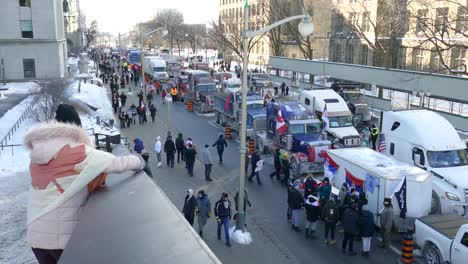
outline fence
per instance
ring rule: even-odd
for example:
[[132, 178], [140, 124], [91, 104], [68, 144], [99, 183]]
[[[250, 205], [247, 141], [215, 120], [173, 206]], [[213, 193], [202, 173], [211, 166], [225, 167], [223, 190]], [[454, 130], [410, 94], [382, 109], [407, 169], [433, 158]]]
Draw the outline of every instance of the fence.
[[[20, 124], [32, 114], [32, 110], [33, 110], [36, 103], [34, 102], [29, 105], [20, 117], [15, 123], [13, 126], [2, 139], [0, 142], [1, 149], [3, 150], [4, 147], [9, 147], [22, 146], [20, 145], [7, 145], [11, 138], [14, 134], [19, 128]], [[13, 149], [12, 152], [13, 154]]]

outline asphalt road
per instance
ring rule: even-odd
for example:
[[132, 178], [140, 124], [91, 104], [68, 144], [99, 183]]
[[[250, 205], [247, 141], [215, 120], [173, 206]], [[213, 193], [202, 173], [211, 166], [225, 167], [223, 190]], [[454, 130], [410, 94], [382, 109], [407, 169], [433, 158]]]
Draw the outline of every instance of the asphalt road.
[[[255, 183], [245, 182], [253, 206], [247, 209], [247, 228], [253, 237], [253, 243], [247, 246], [243, 245], [234, 245], [229, 249], [216, 239], [216, 225], [214, 220], [209, 221], [206, 228], [205, 240], [210, 247], [223, 263], [341, 263], [345, 264], [356, 263], [395, 263], [398, 256], [394, 253], [382, 254], [378, 248], [379, 241], [376, 237], [372, 240], [371, 258], [364, 258], [358, 255], [352, 257], [341, 253], [341, 244], [343, 233], [337, 232], [337, 245], [333, 247], [326, 246], [323, 242], [323, 223], [318, 224], [318, 238], [314, 240], [305, 240], [303, 232], [299, 233], [292, 231], [286, 220], [287, 198], [286, 188], [268, 176], [273, 169], [271, 155], [265, 155], [266, 164], [261, 175], [263, 185], [259, 186]], [[179, 132], [183, 133], [185, 139], [190, 136], [199, 150], [198, 160], [195, 165], [195, 177], [189, 177], [186, 172], [182, 163], [172, 169], [165, 166], [165, 155], [163, 155], [163, 168], [157, 168], [153, 154], [150, 158], [150, 166], [153, 172], [155, 182], [159, 184], [176, 206], [182, 207], [183, 199], [188, 188], [193, 188], [195, 192], [200, 189], [207, 190], [213, 205], [223, 191], [229, 192], [231, 200], [238, 189], [239, 167], [239, 143], [234, 140], [228, 140], [228, 147], [225, 151], [223, 165], [215, 164], [212, 175], [215, 181], [208, 183], [204, 181], [204, 175], [201, 160], [201, 149], [206, 144], [212, 144], [223, 130], [213, 124], [214, 117], [188, 112], [183, 104], [179, 102], [170, 105], [172, 121], [170, 130], [174, 136]], [[168, 105], [163, 105], [159, 96], [154, 101], [158, 110], [156, 122], [143, 125], [138, 125], [122, 130], [122, 134], [131, 138], [140, 137], [144, 142], [147, 149], [152, 151], [155, 137], [160, 135], [163, 142], [166, 137], [168, 126]], [[359, 253], [361, 249], [361, 241], [355, 240], [355, 251]], [[129, 97], [129, 103], [137, 103], [136, 93]], [[218, 160], [215, 149], [210, 147], [214, 160]], [[198, 228], [196, 223], [194, 229]]]

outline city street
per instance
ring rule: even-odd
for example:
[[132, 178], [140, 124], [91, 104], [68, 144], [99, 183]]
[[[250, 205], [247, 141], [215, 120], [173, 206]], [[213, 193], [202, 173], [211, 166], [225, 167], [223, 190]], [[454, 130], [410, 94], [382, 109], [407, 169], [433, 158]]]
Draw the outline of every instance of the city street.
[[[265, 155], [266, 164], [261, 174], [263, 186], [258, 186], [256, 182], [246, 184], [252, 207], [247, 209], [247, 230], [253, 235], [253, 243], [249, 245], [242, 245], [234, 244], [232, 248], [226, 247], [223, 241], [216, 241], [216, 224], [214, 219], [210, 220], [205, 231], [204, 238], [206, 242], [223, 263], [307, 263], [313, 261], [317, 263], [394, 263], [397, 257], [394, 253], [383, 255], [378, 248], [379, 243], [378, 239], [374, 237], [370, 258], [366, 259], [359, 255], [352, 257], [341, 253], [342, 232], [337, 231], [337, 245], [328, 248], [323, 242], [323, 225], [319, 224], [317, 239], [311, 240], [306, 240], [303, 232], [298, 233], [294, 232], [286, 221], [287, 197], [287, 189], [274, 180], [270, 180], [269, 174], [273, 169], [271, 155]], [[152, 155], [150, 155], [150, 166], [153, 172], [154, 180], [166, 193], [176, 206], [182, 207], [187, 188], [193, 188], [195, 193], [201, 189], [207, 190], [213, 206], [223, 191], [229, 192], [231, 203], [238, 188], [239, 166], [239, 143], [232, 139], [228, 141], [228, 147], [224, 153], [224, 165], [215, 164], [212, 173], [213, 182], [207, 183], [204, 179], [204, 171], [201, 154], [201, 150], [205, 144], [209, 144], [213, 159], [217, 161], [217, 155], [215, 149], [211, 146], [223, 130], [208, 121], [215, 119], [208, 114], [203, 115], [188, 112], [183, 104], [179, 102], [170, 105], [172, 120], [171, 132], [174, 137], [179, 133], [183, 133], [185, 139], [191, 137], [196, 145], [198, 153], [195, 168], [195, 176], [192, 178], [188, 176], [183, 163], [178, 164], [172, 169], [167, 167], [165, 163], [165, 154], [162, 155], [163, 168], [156, 168], [156, 159], [152, 151], [155, 138], [160, 135], [163, 145], [167, 134], [168, 104], [163, 105], [159, 96], [154, 101], [158, 110], [156, 122], [133, 126], [129, 129], [122, 129], [122, 134], [132, 140], [137, 137], [143, 140], [145, 146]], [[127, 106], [138, 101], [134, 91], [133, 96], [129, 96]], [[359, 253], [361, 249], [361, 241], [355, 241], [355, 251]], [[197, 222], [193, 226], [197, 230]]]

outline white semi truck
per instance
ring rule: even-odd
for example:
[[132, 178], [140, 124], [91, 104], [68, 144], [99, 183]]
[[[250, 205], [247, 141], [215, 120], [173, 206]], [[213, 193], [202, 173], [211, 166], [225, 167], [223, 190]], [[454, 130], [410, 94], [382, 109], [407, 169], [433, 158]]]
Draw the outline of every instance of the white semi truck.
[[145, 74], [146, 75], [153, 78], [153, 80], [157, 80], [161, 82], [167, 82], [169, 78], [169, 76], [166, 69], [166, 61], [160, 57], [158, 56], [145, 56], [143, 66]]
[[388, 111], [382, 113], [381, 122], [381, 131], [384, 135], [386, 143], [386, 148], [384, 154], [395, 158], [406, 163], [414, 165], [433, 173], [432, 202], [431, 213], [456, 213], [461, 215], [465, 215], [465, 208], [468, 202], [468, 153], [466, 144], [459, 136], [457, 132], [451, 124], [444, 118], [440, 115], [432, 111], [426, 110], [407, 110], [403, 111]]

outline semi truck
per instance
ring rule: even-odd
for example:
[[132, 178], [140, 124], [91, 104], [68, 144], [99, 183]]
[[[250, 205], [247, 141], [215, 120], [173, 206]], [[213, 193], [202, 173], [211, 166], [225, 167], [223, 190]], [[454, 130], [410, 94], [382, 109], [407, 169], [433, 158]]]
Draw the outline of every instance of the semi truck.
[[359, 89], [341, 89], [338, 93], [345, 101], [347, 103], [348, 107], [356, 119], [356, 122], [361, 126], [369, 124], [372, 118], [372, 114], [367, 103], [364, 98]]
[[162, 57], [154, 56], [145, 56], [143, 66], [145, 74], [149, 77], [152, 77], [154, 81], [155, 80], [162, 82], [166, 82], [169, 80], [169, 76], [166, 70], [166, 61], [161, 58]]
[[188, 75], [189, 91], [188, 89], [187, 99], [193, 101], [196, 109], [200, 112], [205, 113], [209, 112], [213, 112], [214, 108], [214, 104], [215, 84], [212, 79], [209, 73], [205, 71], [197, 70], [192, 70], [190, 71], [185, 71]]
[[131, 64], [140, 64], [141, 62], [141, 57], [140, 59], [141, 53], [141, 51], [135, 49], [131, 49], [127, 51], [127, 61]]
[[[325, 151], [331, 148], [331, 143], [322, 132], [322, 122], [313, 116], [313, 114], [300, 104], [296, 102], [284, 102], [280, 103], [272, 102], [267, 104], [266, 130], [256, 132], [256, 140], [257, 148], [265, 153], [274, 153], [276, 148], [280, 148], [282, 153], [287, 152], [291, 166], [292, 177], [298, 177], [303, 174], [308, 173], [322, 172], [324, 163]], [[277, 128], [278, 119], [283, 120], [286, 126], [286, 131], [278, 131]]]
[[[325, 175], [329, 177], [333, 186], [342, 186], [343, 183], [347, 183], [349, 187], [353, 187], [359, 192], [365, 192], [368, 200], [367, 209], [374, 214], [375, 223], [379, 227], [378, 215], [382, 212], [384, 198], [391, 197], [393, 193], [406, 176], [407, 196], [407, 210], [406, 215], [407, 221], [400, 221], [400, 210], [398, 206], [394, 206], [394, 226], [403, 228], [408, 227], [407, 224], [414, 224], [415, 219], [421, 217], [426, 216], [430, 213], [431, 203], [432, 176], [429, 172], [397, 160], [365, 147], [333, 149], [326, 151], [326, 158], [328, 162], [324, 165]], [[336, 164], [335, 169], [328, 169], [329, 164]], [[397, 205], [396, 197], [392, 197], [392, 204]]]
[[302, 91], [299, 97], [299, 102], [315, 114], [320, 120], [326, 104], [328, 114], [329, 124], [325, 129], [328, 135], [329, 140], [333, 143], [333, 148], [340, 148], [357, 147], [362, 145], [362, 141], [360, 135], [354, 126], [355, 120], [346, 103], [341, 96], [331, 89], [314, 89], [310, 90], [306, 90]]
[[415, 227], [415, 243], [422, 250], [425, 263], [436, 264], [444, 264], [448, 263], [453, 264], [462, 264], [468, 262], [468, 219], [466, 219], [461, 216], [453, 214], [444, 214], [440, 215], [432, 215], [425, 217], [416, 220]]
[[468, 153], [466, 144], [460, 137], [452, 125], [443, 117], [435, 112], [427, 110], [405, 110], [401, 111], [390, 111], [382, 112], [381, 119], [381, 133], [385, 136], [386, 148], [383, 153], [406, 163], [414, 165], [433, 173], [432, 200], [432, 206], [431, 211], [433, 214], [440, 213], [456, 213], [462, 215], [466, 215], [466, 208], [468, 201]]
[[[240, 131], [241, 119], [242, 95], [240, 92], [230, 91], [226, 91], [221, 93], [216, 93], [214, 96], [214, 109], [217, 123], [223, 126], [230, 126], [233, 130]], [[250, 130], [253, 130], [254, 128], [259, 126], [261, 122], [266, 123], [266, 113], [264, 109], [263, 101], [261, 97], [257, 95], [251, 93], [246, 97], [247, 107], [247, 112], [251, 114], [250, 117], [252, 118], [246, 123], [250, 123]], [[261, 125], [263, 127], [265, 125]]]

